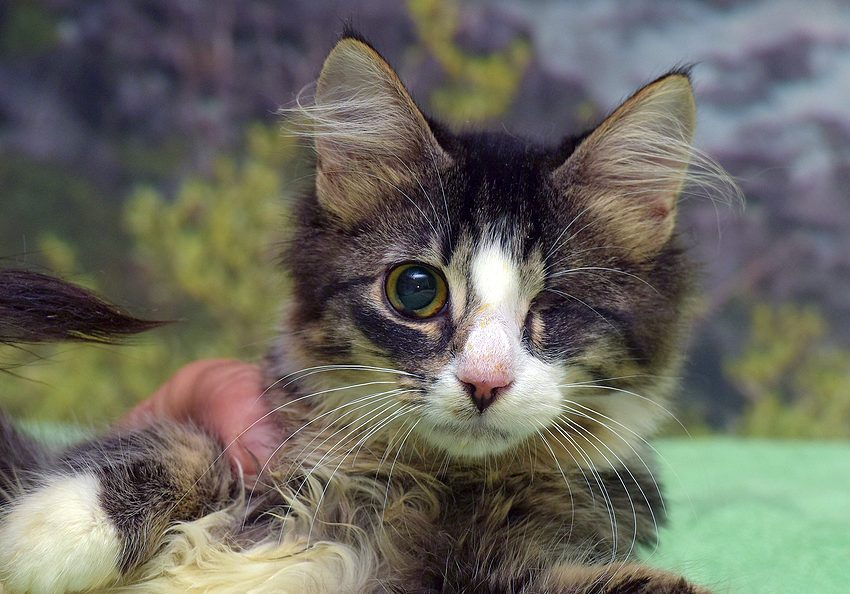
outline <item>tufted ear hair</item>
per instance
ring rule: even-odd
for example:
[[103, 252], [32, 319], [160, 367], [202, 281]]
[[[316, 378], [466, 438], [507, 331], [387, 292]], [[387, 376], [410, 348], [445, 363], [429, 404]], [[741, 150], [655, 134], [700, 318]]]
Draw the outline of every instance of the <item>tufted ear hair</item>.
[[647, 258], [658, 252], [669, 240], [674, 230], [677, 200], [688, 178], [689, 166], [695, 155], [692, 146], [695, 124], [695, 105], [691, 83], [687, 73], [675, 72], [659, 79], [641, 89], [619, 107], [582, 141], [570, 157], [554, 171], [553, 178], [556, 184], [598, 219], [626, 251], [636, 259]]
[[302, 108], [309, 120], [317, 154], [317, 193], [320, 204], [344, 223], [353, 223], [370, 214], [377, 202], [402, 191], [398, 188], [414, 181], [425, 172], [444, 167], [450, 160], [446, 152], [440, 147], [425, 117], [416, 105], [392, 68], [370, 45], [356, 37], [346, 37], [339, 41], [325, 60], [317, 85], [314, 105]]

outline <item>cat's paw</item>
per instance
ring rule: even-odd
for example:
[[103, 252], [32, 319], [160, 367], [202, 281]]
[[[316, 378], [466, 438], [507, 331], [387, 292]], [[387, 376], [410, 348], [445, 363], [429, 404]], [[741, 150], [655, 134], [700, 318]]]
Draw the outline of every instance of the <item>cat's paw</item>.
[[683, 577], [659, 570], [645, 568], [627, 575], [611, 578], [603, 588], [594, 591], [606, 594], [711, 594], [709, 590], [693, 584]]
[[639, 564], [609, 564], [607, 565], [566, 565], [554, 567], [542, 580], [531, 588], [528, 592], [562, 592], [566, 593], [589, 592], [600, 594], [710, 594], [709, 590], [696, 585], [678, 575]]
[[13, 502], [0, 518], [0, 582], [8, 592], [28, 592], [35, 594], [85, 590], [109, 584], [119, 576], [119, 562], [123, 541], [99, 500], [100, 485], [95, 475], [87, 474], [53, 477], [36, 490]]
[[709, 590], [688, 582], [685, 578], [671, 575], [657, 575], [650, 578], [637, 578], [617, 584], [616, 589], [611, 592], [614, 594], [622, 593], [635, 594], [711, 594]]

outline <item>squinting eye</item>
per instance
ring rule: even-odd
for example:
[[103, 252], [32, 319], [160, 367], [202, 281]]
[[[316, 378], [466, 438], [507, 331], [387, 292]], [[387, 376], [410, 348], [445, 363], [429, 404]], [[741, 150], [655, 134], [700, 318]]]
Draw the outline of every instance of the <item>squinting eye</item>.
[[417, 263], [409, 263], [398, 266], [390, 271], [386, 283], [386, 294], [391, 304], [396, 310], [404, 315], [417, 318], [429, 318], [439, 313], [443, 308], [447, 300], [448, 294], [447, 285], [441, 274], [429, 266]]

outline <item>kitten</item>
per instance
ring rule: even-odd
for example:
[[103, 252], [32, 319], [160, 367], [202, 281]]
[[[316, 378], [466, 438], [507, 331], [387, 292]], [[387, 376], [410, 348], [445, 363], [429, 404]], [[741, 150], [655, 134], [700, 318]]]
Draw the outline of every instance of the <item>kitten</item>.
[[317, 149], [315, 190], [298, 204], [295, 237], [285, 259], [295, 285], [280, 338], [267, 357], [268, 397], [280, 432], [279, 447], [256, 487], [245, 488], [222, 460], [222, 446], [196, 427], [157, 422], [145, 430], [114, 432], [53, 456], [38, 452], [6, 423], [0, 423], [0, 453], [11, 462], [3, 471], [19, 485], [0, 506], [0, 578], [10, 592], [53, 592], [84, 589], [154, 592], [508, 592], [525, 593], [704, 592], [680, 577], [637, 563], [637, 545], [653, 545], [666, 514], [648, 439], [662, 419], [682, 357], [682, 331], [687, 321], [691, 267], [674, 235], [676, 201], [688, 184], [724, 181], [722, 172], [691, 149], [696, 108], [687, 71], [674, 71], [641, 88], [592, 131], [549, 148], [497, 133], [454, 133], [422, 114], [386, 60], [356, 34], [347, 33], [329, 54], [318, 80], [314, 105], [299, 107]]

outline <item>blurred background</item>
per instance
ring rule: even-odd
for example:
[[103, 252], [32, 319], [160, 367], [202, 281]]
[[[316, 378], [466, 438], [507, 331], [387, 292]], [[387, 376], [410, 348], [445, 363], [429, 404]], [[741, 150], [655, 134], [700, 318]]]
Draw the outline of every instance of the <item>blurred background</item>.
[[270, 341], [286, 281], [277, 268], [275, 244], [287, 236], [287, 204], [309, 185], [309, 150], [282, 135], [276, 112], [317, 76], [322, 60], [348, 20], [394, 64], [425, 110], [457, 126], [496, 127], [550, 141], [591, 126], [635, 89], [676, 65], [693, 63], [700, 111], [698, 145], [734, 175], [746, 195], [746, 205], [691, 199], [682, 203], [680, 229], [702, 267], [702, 294], [677, 414], [692, 434], [718, 432], [752, 436], [835, 438], [850, 434], [850, 2], [760, 0], [507, 1], [389, 0], [326, 3], [316, 0], [0, 0], [0, 265], [51, 271], [96, 289], [141, 317], [182, 320], [122, 347], [67, 346], [0, 350], [0, 405], [20, 418], [88, 423], [111, 420], [149, 393], [183, 363], [204, 356], [260, 357]]

